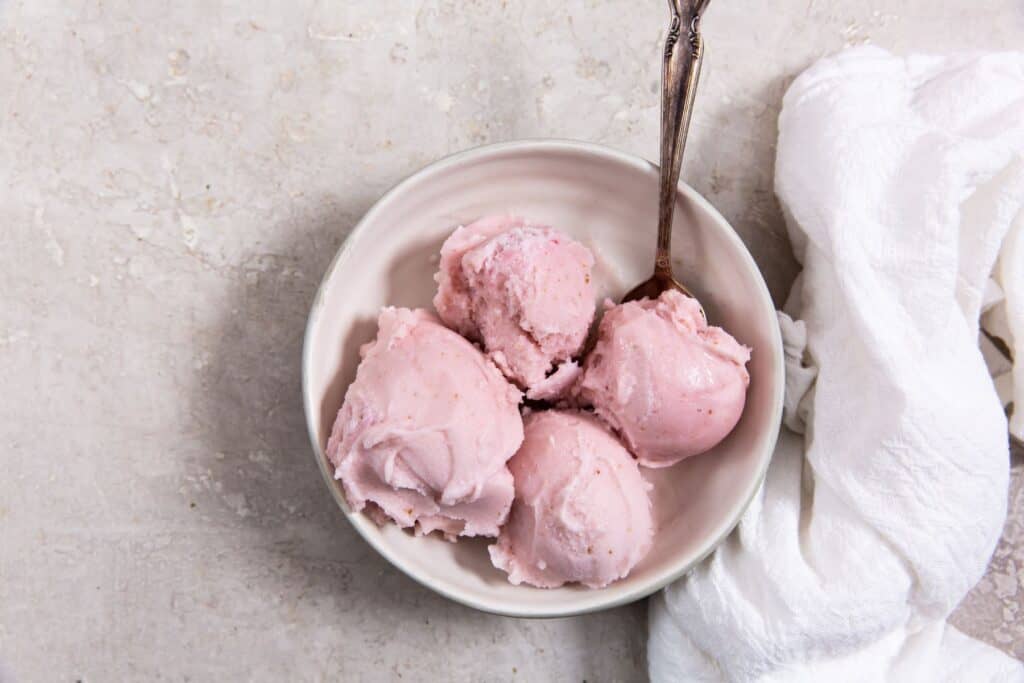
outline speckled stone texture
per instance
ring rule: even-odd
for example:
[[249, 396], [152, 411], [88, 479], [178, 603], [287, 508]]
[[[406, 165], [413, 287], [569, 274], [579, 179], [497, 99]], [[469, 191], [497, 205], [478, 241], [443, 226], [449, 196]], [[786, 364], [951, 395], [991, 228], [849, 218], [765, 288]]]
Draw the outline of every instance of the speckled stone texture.
[[[387, 566], [349, 527], [325, 491], [310, 454], [300, 404], [299, 354], [306, 312], [322, 270], [357, 219], [388, 186], [434, 158], [481, 143], [533, 136], [579, 137], [655, 158], [657, 150], [659, 58], [666, 14], [662, 0], [407, 0], [311, 1], [0, 0], [0, 293], [0, 448], [0, 681], [279, 680], [632, 681], [645, 677], [643, 604], [578, 619], [523, 621], [487, 616], [440, 599]], [[782, 90], [813, 58], [868, 40], [901, 52], [1024, 45], [1024, 13], [1018, 0], [817, 0], [768, 3], [716, 1], [705, 20], [708, 55], [683, 176], [731, 219], [754, 253], [778, 298], [795, 272], [771, 186], [776, 121]], [[963, 629], [1024, 658], [1024, 547], [1022, 465], [1017, 461], [1011, 519], [991, 571], [954, 618]]]

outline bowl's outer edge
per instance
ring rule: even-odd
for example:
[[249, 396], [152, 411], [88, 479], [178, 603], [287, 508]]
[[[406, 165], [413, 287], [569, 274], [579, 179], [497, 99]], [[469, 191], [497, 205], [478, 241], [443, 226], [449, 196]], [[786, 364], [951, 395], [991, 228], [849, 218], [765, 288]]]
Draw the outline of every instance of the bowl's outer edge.
[[[597, 600], [578, 609], [554, 611], [539, 609], [525, 610], [498, 604], [483, 603], [449, 591], [410, 571], [392, 559], [388, 552], [369, 531], [374, 523], [364, 516], [351, 510], [330, 470], [316, 435], [316, 411], [309, 389], [311, 332], [321, 307], [325, 287], [332, 275], [346, 260], [349, 247], [359, 236], [374, 214], [381, 210], [408, 185], [420, 181], [453, 165], [508, 151], [571, 151], [589, 153], [657, 173], [658, 166], [639, 157], [593, 143], [561, 139], [525, 139], [481, 146], [454, 153], [438, 160], [409, 175], [387, 190], [350, 231], [321, 279], [307, 319], [302, 352], [302, 381], [303, 403], [308, 435], [321, 473], [336, 502], [361, 537], [394, 566], [418, 583], [458, 603], [486, 612], [503, 616], [533, 618], [554, 618], [572, 616], [609, 609], [645, 598], [681, 577], [709, 556], [734, 530], [765, 478], [781, 427], [784, 386], [784, 364], [781, 330], [777, 324], [772, 328], [774, 341], [771, 350], [778, 380], [771, 423], [772, 431], [765, 443], [760, 470], [731, 520], [698, 557], [661, 580], [605, 602]], [[679, 191], [718, 222], [757, 275], [760, 297], [774, 306], [763, 276], [741, 238], [715, 207], [686, 183], [679, 182]]]

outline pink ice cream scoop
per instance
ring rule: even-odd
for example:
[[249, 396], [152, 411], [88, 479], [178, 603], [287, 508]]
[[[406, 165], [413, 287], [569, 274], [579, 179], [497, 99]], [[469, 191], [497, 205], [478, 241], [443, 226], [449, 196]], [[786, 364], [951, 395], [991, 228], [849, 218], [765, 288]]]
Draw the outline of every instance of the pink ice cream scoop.
[[551, 589], [573, 581], [597, 589], [626, 576], [652, 546], [653, 520], [647, 484], [642, 478], [635, 460], [605, 425], [588, 413], [552, 411], [533, 413], [525, 419], [525, 441], [509, 464], [515, 479], [515, 499], [508, 523], [504, 526], [496, 543], [488, 547], [493, 565], [507, 572], [511, 584], [525, 583]]
[[664, 468], [715, 446], [734, 428], [743, 410], [749, 377], [746, 367], [751, 351], [720, 328], [707, 326], [697, 301], [675, 290], [663, 291], [657, 300], [644, 299], [613, 306], [609, 303], [598, 330], [598, 341], [587, 359], [578, 389], [582, 403], [592, 405], [597, 413], [621, 435], [643, 466]]
[[521, 394], [475, 346], [444, 326], [428, 311], [388, 307], [381, 311], [377, 339], [361, 348], [362, 360], [334, 424], [326, 452], [353, 510], [366, 510], [379, 521], [384, 515], [403, 527], [414, 527], [421, 535], [438, 529], [451, 541], [456, 536], [495, 536], [507, 517], [514, 493], [512, 476], [506, 464], [523, 441], [523, 424], [518, 409]]
[[[554, 365], [567, 361], [582, 348], [594, 317], [595, 297], [591, 276], [594, 258], [587, 248], [549, 227], [532, 225], [516, 217], [487, 217], [455, 230], [442, 246], [439, 272], [436, 277], [439, 286], [434, 305], [445, 324], [472, 340], [479, 342], [505, 375], [526, 390], [542, 384]], [[541, 388], [541, 394], [552, 398], [552, 389], [564, 384], [560, 379]]]

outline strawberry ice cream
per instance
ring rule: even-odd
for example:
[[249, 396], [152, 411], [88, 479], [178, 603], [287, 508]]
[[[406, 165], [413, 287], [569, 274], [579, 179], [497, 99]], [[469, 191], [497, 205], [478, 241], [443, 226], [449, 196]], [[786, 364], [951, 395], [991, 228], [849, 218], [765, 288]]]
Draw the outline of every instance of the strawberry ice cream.
[[523, 423], [517, 408], [521, 394], [475, 346], [444, 326], [427, 311], [387, 307], [380, 313], [377, 339], [361, 348], [362, 361], [336, 419], [326, 452], [353, 510], [367, 509], [378, 519], [384, 516], [423, 535], [437, 529], [452, 541], [457, 536], [495, 536], [506, 519], [513, 497], [513, 478], [506, 464], [523, 441]]
[[[426, 311], [389, 307], [381, 310], [377, 339], [359, 349], [363, 358], [334, 423], [326, 453], [351, 507], [382, 523], [391, 521], [420, 535], [439, 531], [451, 542], [462, 536], [497, 536], [488, 549], [492, 564], [507, 573], [509, 582], [549, 589], [571, 582], [598, 589], [627, 576], [652, 548], [654, 529], [651, 498], [639, 466], [666, 467], [716, 446], [736, 426], [745, 405], [750, 351], [720, 328], [708, 326], [696, 301], [674, 290], [657, 298], [606, 306], [595, 345], [585, 359], [579, 360], [595, 314], [592, 252], [558, 231], [513, 217], [487, 217], [455, 230], [442, 246], [434, 305], [441, 319]], [[555, 409], [519, 415], [523, 394]], [[594, 413], [565, 409], [593, 407]]]
[[[481, 344], [489, 356], [507, 377], [526, 390], [541, 384], [556, 365], [567, 361], [582, 348], [594, 316], [595, 296], [591, 276], [594, 259], [589, 250], [560, 232], [513, 217], [487, 217], [455, 230], [442, 247], [439, 273], [435, 276], [439, 286], [434, 305], [444, 323], [468, 338]], [[541, 393], [550, 395], [552, 389], [566, 386], [564, 373], [559, 379], [541, 389]]]
[[598, 329], [598, 342], [587, 358], [579, 388], [580, 398], [621, 435], [643, 466], [665, 467], [714, 447], [734, 428], [743, 410], [749, 377], [746, 367], [751, 351], [720, 328], [707, 326], [697, 301], [677, 291], [665, 291], [656, 301], [646, 299], [608, 307]]
[[515, 479], [516, 494], [509, 521], [503, 528], [497, 542], [489, 547], [493, 565], [507, 572], [510, 583], [552, 588], [574, 581], [597, 589], [625, 576], [646, 554], [652, 545], [653, 521], [647, 483], [642, 479], [636, 462], [613, 434], [593, 416], [577, 412], [551, 411], [530, 414], [525, 420], [525, 441], [509, 465]]

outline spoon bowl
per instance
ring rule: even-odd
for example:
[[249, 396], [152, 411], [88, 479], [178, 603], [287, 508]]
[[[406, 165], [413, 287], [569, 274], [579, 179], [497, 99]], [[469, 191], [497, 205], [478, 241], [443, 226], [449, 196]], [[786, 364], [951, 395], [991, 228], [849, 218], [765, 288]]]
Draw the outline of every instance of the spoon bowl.
[[[692, 299], [697, 297], [684, 285], [677, 280], [670, 274], [655, 273], [654, 275], [632, 289], [623, 296], [622, 302], [626, 302], [644, 299], [656, 299], [663, 292], [672, 289], [679, 291]], [[703, 307], [701, 310], [703, 315]]]

